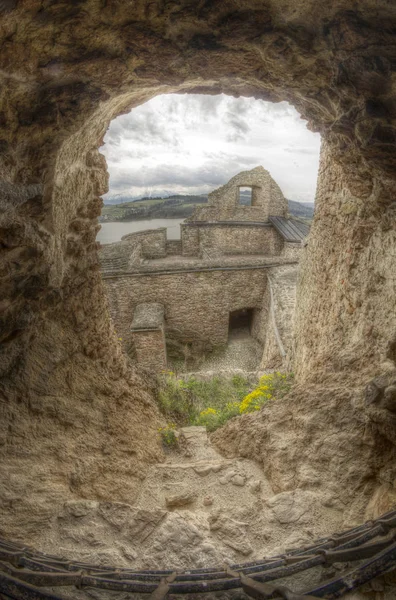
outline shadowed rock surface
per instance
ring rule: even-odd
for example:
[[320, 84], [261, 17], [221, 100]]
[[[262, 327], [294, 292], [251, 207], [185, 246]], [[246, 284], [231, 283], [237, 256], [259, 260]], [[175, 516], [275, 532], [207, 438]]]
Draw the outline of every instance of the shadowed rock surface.
[[[362, 391], [373, 377], [393, 373], [396, 358], [395, 291], [395, 141], [396, 8], [391, 2], [364, 0], [355, 5], [339, 0], [330, 3], [246, 0], [242, 6], [232, 0], [198, 2], [106, 2], [98, 0], [54, 4], [35, 0], [1, 3], [0, 105], [1, 281], [1, 338], [0, 473], [1, 529], [4, 534], [40, 546], [66, 501], [79, 499], [134, 502], [149, 465], [162, 457], [156, 434], [159, 419], [149, 381], [124, 358], [110, 320], [99, 269], [95, 239], [103, 194], [107, 189], [106, 164], [97, 150], [110, 119], [158, 94], [173, 92], [226, 93], [292, 103], [323, 139], [315, 216], [299, 282], [294, 361], [299, 387], [284, 405], [267, 407], [264, 412], [230, 424], [215, 440], [224, 451], [271, 458], [270, 470], [280, 490], [294, 486], [310, 490], [322, 484], [316, 475], [327, 463], [326, 486], [336, 486], [347, 503], [344, 516], [383, 512], [394, 502], [394, 436], [388, 418], [393, 409], [393, 391], [387, 387], [386, 401], [365, 409]], [[298, 430], [305, 443], [302, 452], [291, 442]], [[329, 426], [339, 461], [331, 461]], [[242, 427], [252, 431], [247, 441]]]

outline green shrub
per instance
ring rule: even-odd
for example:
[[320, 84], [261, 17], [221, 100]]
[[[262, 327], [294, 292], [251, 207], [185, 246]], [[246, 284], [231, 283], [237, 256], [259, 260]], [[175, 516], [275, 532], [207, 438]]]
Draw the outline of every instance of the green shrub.
[[193, 377], [185, 379], [178, 378], [173, 372], [167, 372], [162, 375], [158, 397], [160, 407], [166, 418], [173, 422], [178, 426], [197, 425], [205, 426], [209, 431], [213, 431], [222, 426], [230, 419], [238, 415], [259, 410], [268, 400], [281, 397], [291, 388], [293, 374], [272, 373], [261, 377], [258, 385], [253, 391], [247, 379], [239, 375], [234, 375], [231, 379], [223, 377], [214, 377], [209, 380], [199, 380]]
[[168, 423], [166, 427], [161, 427], [158, 431], [160, 435], [162, 443], [165, 448], [177, 448], [178, 442], [176, 435], [176, 425], [172, 423]]
[[238, 402], [228, 402], [224, 407], [216, 409], [211, 408], [203, 409], [197, 417], [194, 424], [199, 425], [206, 426], [208, 431], [213, 431], [222, 426], [230, 419], [238, 415], [239, 411], [240, 403]]
[[[158, 398], [160, 408], [168, 420], [175, 422], [178, 426], [195, 425], [206, 425], [210, 431], [220, 426], [230, 418], [237, 415], [239, 404], [251, 388], [247, 379], [240, 376], [235, 376], [231, 378], [215, 377], [209, 380], [201, 380], [191, 377], [184, 379], [179, 378], [171, 371], [161, 376]], [[204, 413], [208, 409], [212, 409], [208, 414]]]

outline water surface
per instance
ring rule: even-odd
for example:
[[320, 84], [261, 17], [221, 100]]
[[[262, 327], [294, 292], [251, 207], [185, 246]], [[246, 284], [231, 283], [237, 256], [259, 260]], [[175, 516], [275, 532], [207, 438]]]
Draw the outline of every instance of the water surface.
[[175, 240], [180, 239], [180, 223], [182, 223], [184, 219], [176, 218], [156, 218], [150, 219], [122, 222], [109, 222], [101, 223], [101, 228], [98, 233], [96, 240], [104, 244], [116, 242], [121, 240], [121, 237], [127, 234], [148, 229], [155, 229], [163, 227], [167, 227], [167, 235], [168, 239]]

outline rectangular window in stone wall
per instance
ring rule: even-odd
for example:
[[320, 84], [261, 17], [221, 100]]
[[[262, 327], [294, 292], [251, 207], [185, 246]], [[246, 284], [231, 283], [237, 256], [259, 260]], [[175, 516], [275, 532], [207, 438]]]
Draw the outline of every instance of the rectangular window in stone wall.
[[253, 189], [254, 188], [245, 186], [246, 187], [239, 187], [239, 205], [246, 206], [252, 206], [253, 204]]

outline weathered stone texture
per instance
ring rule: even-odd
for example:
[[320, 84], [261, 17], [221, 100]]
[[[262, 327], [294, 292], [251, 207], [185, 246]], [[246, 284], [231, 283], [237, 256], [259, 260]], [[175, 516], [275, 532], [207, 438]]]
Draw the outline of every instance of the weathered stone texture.
[[165, 257], [167, 254], [167, 232], [166, 227], [156, 229], [137, 232], [123, 236], [122, 240], [132, 245], [140, 245], [142, 258], [152, 259]]
[[396, 279], [395, 274], [396, 206], [380, 199], [384, 188], [377, 183], [369, 194], [355, 186], [353, 192], [346, 187], [348, 182], [340, 166], [334, 164], [328, 146], [324, 143], [322, 148], [315, 216], [307, 247], [303, 251], [301, 274], [298, 291], [296, 326], [296, 368], [300, 377], [315, 378], [320, 371], [316, 366], [321, 365], [335, 371], [357, 370], [367, 367], [373, 375], [381, 368], [390, 368], [385, 365], [388, 358], [388, 350], [396, 338]]
[[[208, 205], [196, 209], [193, 215], [186, 220], [187, 222], [202, 221], [256, 221], [267, 222], [269, 216], [286, 216], [287, 210], [287, 202], [277, 184], [263, 167], [259, 166], [249, 171], [242, 172], [233, 177], [228, 183], [210, 193], [208, 197]], [[252, 187], [252, 201], [251, 206], [243, 206], [239, 204], [239, 187]]]
[[[199, 226], [199, 253], [202, 257], [207, 249], [216, 250], [223, 254], [229, 254], [233, 255], [240, 254], [258, 254], [272, 256], [279, 254], [283, 245], [283, 241], [277, 232], [273, 227], [257, 226], [248, 225], [248, 226], [227, 224], [216, 226]], [[183, 233], [187, 228], [189, 226], [184, 226]]]
[[[1, 531], [29, 543], [38, 540], [65, 498], [82, 496], [107, 498], [134, 498], [146, 465], [161, 456], [156, 439], [156, 411], [147, 383], [134, 373], [122, 355], [111, 324], [99, 270], [95, 238], [97, 221], [107, 177], [104, 163], [97, 150], [110, 119], [162, 92], [222, 92], [276, 101], [288, 100], [308, 119], [310, 128], [322, 134], [324, 151], [318, 185], [318, 207], [305, 256], [299, 296], [295, 363], [300, 381], [355, 371], [350, 377], [372, 377], [395, 366], [395, 175], [396, 157], [395, 44], [396, 10], [394, 2], [363, 0], [353, 5], [342, 0], [332, 2], [271, 0], [265, 3], [249, 0], [238, 6], [231, 0], [220, 2], [102, 2], [87, 0], [71, 4], [21, 0], [2, 13], [0, 71], [1, 270], [1, 441]], [[320, 388], [300, 392], [306, 399], [278, 416], [271, 406], [265, 409], [265, 423], [256, 424], [261, 416], [243, 418], [250, 425], [239, 451], [264, 456], [274, 476], [309, 487], [315, 485], [316, 474], [330, 463], [332, 472], [343, 470], [336, 487], [349, 491], [346, 502], [369, 498], [359, 491], [364, 487], [392, 485], [379, 464], [390, 457], [380, 438], [362, 436], [365, 427], [340, 388], [329, 389], [329, 395]], [[295, 423], [296, 418], [305, 448], [294, 438]], [[357, 425], [351, 435], [344, 435], [352, 419]], [[235, 445], [244, 433], [241, 428], [234, 436]], [[274, 439], [279, 450], [270, 450]], [[328, 422], [335, 423], [330, 436]]]
[[285, 242], [283, 246], [283, 248], [280, 253], [281, 255], [282, 256], [291, 260], [300, 260], [301, 254], [301, 252], [303, 245], [299, 243], [295, 243]]
[[169, 256], [173, 256], [182, 255], [182, 244], [181, 239], [179, 240], [167, 240], [166, 245], [166, 255]]
[[225, 427], [213, 433], [212, 440], [227, 457], [236, 456], [250, 457], [259, 460], [275, 494], [299, 489], [321, 491], [323, 503], [343, 512], [343, 528], [377, 516], [391, 509], [395, 500], [394, 479], [396, 474], [395, 447], [375, 433], [365, 414], [362, 388], [358, 386], [346, 386], [342, 377], [330, 378], [318, 384], [296, 386], [288, 396], [279, 401], [268, 404], [258, 413], [231, 420]]
[[132, 336], [133, 346], [138, 364], [151, 372], [160, 372], [165, 369], [167, 365], [166, 356], [166, 346], [164, 332], [163, 328], [156, 330], [146, 330], [134, 331]]
[[166, 351], [166, 347], [164, 331], [164, 308], [162, 304], [156, 303], [143, 303], [136, 306], [134, 311], [132, 324], [131, 327], [134, 356], [140, 366], [152, 372], [159, 372], [167, 367]]
[[123, 236], [120, 242], [105, 244], [101, 246], [100, 258], [102, 267], [108, 272], [122, 270], [126, 270], [130, 268], [139, 266], [143, 259], [151, 259], [162, 258], [167, 255], [168, 240], [167, 239], [166, 228], [161, 228], [157, 229], [141, 231]]
[[266, 320], [261, 325], [261, 330], [267, 332], [263, 341], [263, 353], [260, 367], [264, 370], [271, 368], [282, 368], [289, 371], [293, 368], [291, 357], [293, 345], [294, 321], [296, 298], [296, 282], [299, 270], [294, 266], [280, 266], [267, 270], [268, 285], [263, 303], [266, 308], [266, 312], [261, 318]]
[[182, 224], [181, 227], [182, 252], [183, 256], [195, 257], [200, 255], [200, 229], [197, 227], [193, 227], [186, 225]]
[[104, 279], [110, 302], [110, 307], [117, 332], [122, 337], [125, 348], [129, 349], [132, 342], [130, 328], [131, 320], [135, 307], [144, 298], [146, 302], [161, 302], [165, 310], [165, 327], [166, 337], [194, 347], [209, 350], [216, 346], [227, 344], [228, 338], [229, 312], [245, 308], [261, 308], [263, 298], [267, 283], [266, 269], [248, 270], [202, 271], [175, 273], [139, 274], [135, 276], [122, 275], [112, 278]]

